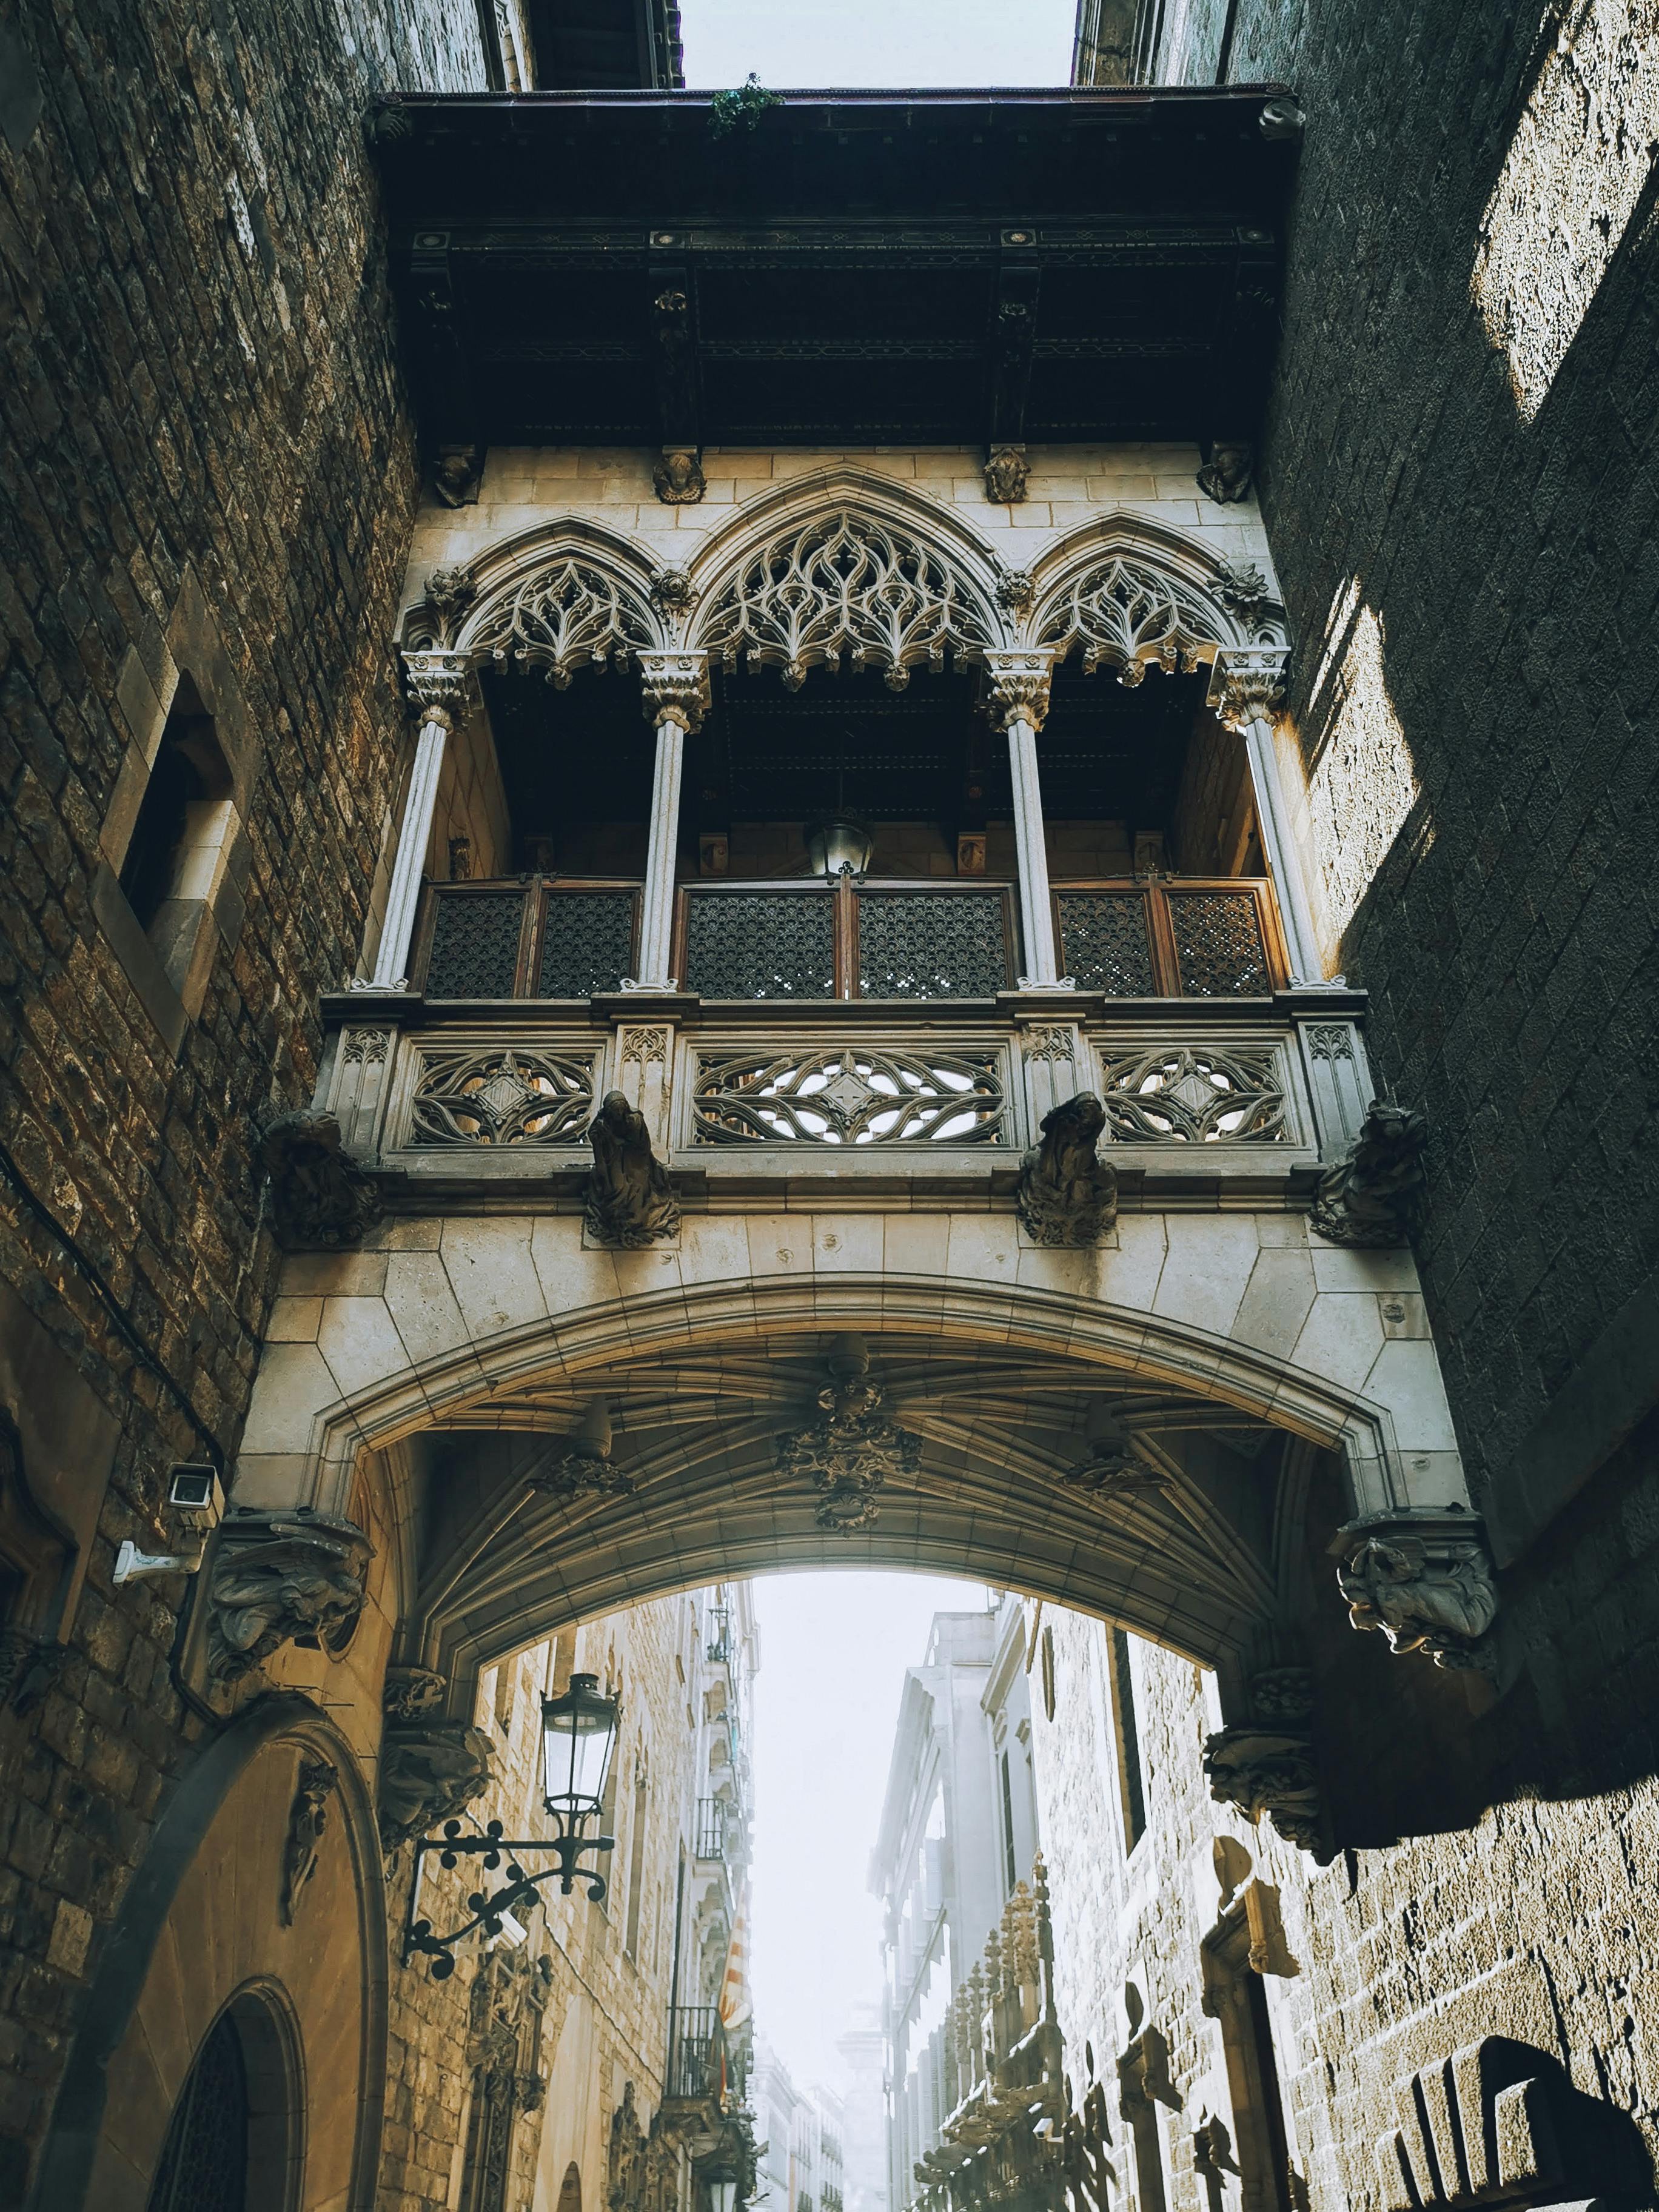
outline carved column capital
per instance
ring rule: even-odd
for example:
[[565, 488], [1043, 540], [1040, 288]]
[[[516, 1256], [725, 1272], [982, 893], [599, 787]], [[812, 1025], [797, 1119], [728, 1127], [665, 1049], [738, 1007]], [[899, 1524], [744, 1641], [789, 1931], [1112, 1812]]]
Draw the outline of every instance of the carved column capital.
[[1453, 1509], [1403, 1508], [1364, 1516], [1340, 1528], [1331, 1548], [1339, 1559], [1337, 1580], [1355, 1629], [1382, 1632], [1394, 1652], [1423, 1651], [1442, 1667], [1462, 1668], [1480, 1663], [1473, 1647], [1492, 1625], [1499, 1598], [1482, 1522], [1474, 1514]]
[[1290, 648], [1285, 647], [1224, 647], [1217, 649], [1206, 702], [1227, 728], [1242, 734], [1255, 720], [1269, 720], [1284, 699]]
[[479, 704], [472, 659], [466, 653], [435, 650], [404, 652], [402, 656], [405, 683], [414, 712], [422, 722], [435, 722], [451, 733]]
[[641, 652], [635, 656], [641, 674], [642, 702], [647, 718], [655, 723], [672, 721], [689, 734], [697, 729], [711, 702], [708, 653], [701, 651]]
[[271, 1510], [232, 1507], [219, 1531], [210, 1583], [209, 1673], [219, 1682], [232, 1683], [251, 1674], [285, 1643], [298, 1640], [337, 1657], [349, 1641], [365, 1602], [364, 1577], [374, 1549], [364, 1532], [349, 1520], [304, 1508]]
[[1005, 730], [1015, 720], [1025, 720], [1033, 729], [1040, 728], [1048, 711], [1054, 655], [1048, 649], [1021, 651], [987, 650], [982, 657], [986, 675], [986, 703], [994, 726]]

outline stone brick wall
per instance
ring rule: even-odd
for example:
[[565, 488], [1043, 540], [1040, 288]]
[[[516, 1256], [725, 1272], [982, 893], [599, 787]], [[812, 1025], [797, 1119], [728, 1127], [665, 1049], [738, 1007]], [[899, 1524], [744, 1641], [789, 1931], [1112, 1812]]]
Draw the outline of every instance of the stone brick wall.
[[[416, 495], [416, 459], [394, 352], [362, 112], [385, 84], [463, 89], [483, 80], [471, 0], [258, 9], [233, 0], [135, 9], [97, 1], [72, 10], [32, 9], [6, 40], [0, 242], [8, 322], [0, 501], [5, 632], [0, 846], [1, 1376], [29, 1491], [73, 1540], [31, 1589], [31, 1632], [69, 1640], [54, 1685], [0, 1723], [0, 2197], [13, 2197], [44, 2121], [85, 1979], [167, 1778], [198, 1731], [167, 1680], [178, 1583], [112, 1589], [112, 1547], [129, 1534], [158, 1549], [158, 1487], [168, 1461], [235, 1442], [275, 1265], [250, 1159], [256, 1124], [307, 1093], [315, 1061], [314, 990], [349, 971], [403, 740], [388, 637]], [[194, 1012], [173, 1047], [115, 946], [105, 838], [124, 770], [149, 742], [180, 670], [202, 689], [235, 775], [241, 835]]]
[[[1299, 647], [1295, 698], [1309, 772], [1355, 781], [1344, 834], [1375, 846], [1341, 949], [1348, 975], [1374, 994], [1371, 1048], [1387, 1081], [1431, 1115], [1432, 1199], [1421, 1257], [1463, 1448], [1506, 1551], [1527, 1542], [1654, 1395], [1653, 1358], [1633, 1334], [1659, 1255], [1659, 1169], [1650, 1068], [1659, 1006], [1650, 878], [1656, 769], [1654, 635], [1658, 556], [1659, 240], [1649, 156], [1659, 122], [1651, 5], [1431, 8], [1241, 1], [1231, 76], [1294, 82], [1309, 116], [1290, 240], [1283, 339], [1261, 467], [1262, 504]], [[1173, 53], [1173, 73], [1204, 76], [1212, 54]]]

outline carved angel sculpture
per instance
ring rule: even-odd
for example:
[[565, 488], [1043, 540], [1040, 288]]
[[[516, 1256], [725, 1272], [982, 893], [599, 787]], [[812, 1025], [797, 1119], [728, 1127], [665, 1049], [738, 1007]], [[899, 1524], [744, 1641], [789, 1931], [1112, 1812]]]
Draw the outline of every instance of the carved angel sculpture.
[[1042, 1142], [1024, 1155], [1015, 1201], [1022, 1224], [1036, 1243], [1044, 1245], [1080, 1247], [1094, 1244], [1116, 1218], [1117, 1182], [1115, 1169], [1097, 1158], [1096, 1144], [1106, 1123], [1105, 1109], [1097, 1096], [1084, 1091], [1053, 1109], [1041, 1121]]
[[1346, 1158], [1333, 1164], [1321, 1177], [1311, 1218], [1313, 1228], [1329, 1242], [1360, 1248], [1394, 1245], [1408, 1243], [1419, 1228], [1426, 1188], [1424, 1158], [1427, 1121], [1422, 1112], [1375, 1099], [1369, 1107], [1364, 1125]]
[[285, 1642], [296, 1638], [334, 1654], [343, 1649], [365, 1602], [363, 1572], [373, 1549], [361, 1530], [346, 1520], [297, 1510], [291, 1515], [256, 1513], [226, 1522], [212, 1574], [209, 1671], [218, 1681], [234, 1681], [252, 1672]]
[[667, 1171], [653, 1155], [649, 1130], [643, 1115], [617, 1091], [606, 1095], [588, 1131], [595, 1163], [586, 1184], [585, 1223], [589, 1235], [598, 1241], [637, 1249], [678, 1232], [681, 1213]]

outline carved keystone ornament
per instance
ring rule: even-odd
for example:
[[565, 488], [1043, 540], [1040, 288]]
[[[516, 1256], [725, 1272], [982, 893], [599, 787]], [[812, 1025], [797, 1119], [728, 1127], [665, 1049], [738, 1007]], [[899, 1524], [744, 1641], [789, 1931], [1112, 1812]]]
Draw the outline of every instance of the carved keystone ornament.
[[363, 1531], [349, 1520], [303, 1508], [272, 1510], [231, 1507], [219, 1531], [210, 1586], [209, 1672], [218, 1682], [233, 1683], [252, 1673], [288, 1641], [337, 1656], [349, 1644], [365, 1602], [364, 1572], [374, 1550]]
[[869, 1356], [861, 1339], [848, 1334], [834, 1340], [826, 1364], [831, 1379], [817, 1395], [823, 1418], [778, 1440], [778, 1463], [781, 1473], [811, 1485], [820, 1493], [814, 1516], [820, 1529], [854, 1534], [873, 1526], [879, 1514], [874, 1498], [889, 1476], [915, 1475], [919, 1464], [922, 1440], [878, 1415], [884, 1389], [869, 1375]]

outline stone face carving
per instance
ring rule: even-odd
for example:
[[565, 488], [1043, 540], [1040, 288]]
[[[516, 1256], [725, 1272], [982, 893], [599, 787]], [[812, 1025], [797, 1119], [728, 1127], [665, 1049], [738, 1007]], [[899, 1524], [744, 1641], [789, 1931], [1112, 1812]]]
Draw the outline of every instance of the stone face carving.
[[993, 449], [985, 465], [984, 475], [987, 499], [993, 503], [1016, 504], [1025, 501], [1030, 471], [1022, 448], [1006, 444]]
[[338, 1786], [337, 1767], [325, 1759], [301, 1761], [284, 1843], [282, 1883], [278, 1908], [281, 1924], [292, 1927], [307, 1887], [315, 1875], [322, 1838], [326, 1830], [328, 1804]]
[[831, 1379], [818, 1394], [822, 1419], [778, 1440], [778, 1464], [781, 1474], [812, 1486], [820, 1494], [814, 1517], [819, 1528], [845, 1534], [872, 1528], [879, 1516], [874, 1497], [890, 1476], [914, 1475], [918, 1467], [922, 1440], [878, 1415], [883, 1387], [870, 1376], [868, 1354], [860, 1340], [849, 1336], [836, 1340], [827, 1362]]
[[1354, 1247], [1382, 1247], [1408, 1243], [1419, 1231], [1427, 1188], [1424, 1161], [1427, 1136], [1426, 1119], [1421, 1111], [1374, 1099], [1359, 1133], [1345, 1157], [1331, 1164], [1321, 1177], [1311, 1216], [1311, 1226], [1328, 1242]]
[[274, 1510], [232, 1507], [219, 1531], [210, 1584], [210, 1620], [208, 1668], [216, 1680], [231, 1684], [252, 1673], [284, 1643], [293, 1641], [337, 1657], [349, 1642], [364, 1603], [364, 1571], [374, 1551], [364, 1532], [350, 1521], [305, 1508]]
[[1024, 612], [1033, 602], [1036, 596], [1035, 579], [1029, 569], [1005, 569], [1000, 573], [995, 589], [999, 603], [1014, 612]]
[[1382, 1632], [1394, 1652], [1423, 1651], [1442, 1667], [1465, 1667], [1477, 1663], [1472, 1647], [1491, 1626], [1498, 1607], [1498, 1595], [1480, 1522], [1470, 1514], [1405, 1509], [1358, 1519], [1337, 1532], [1338, 1582], [1355, 1629]]
[[647, 1121], [619, 1091], [607, 1094], [587, 1131], [596, 1162], [586, 1184], [584, 1220], [588, 1234], [597, 1242], [638, 1249], [678, 1233], [682, 1216], [667, 1171], [654, 1157]]
[[453, 508], [477, 502], [483, 469], [483, 453], [477, 445], [453, 445], [441, 448], [432, 471], [434, 494], [442, 503]]
[[344, 1152], [340, 1124], [334, 1115], [301, 1109], [278, 1118], [265, 1127], [258, 1140], [258, 1158], [270, 1181], [272, 1226], [279, 1242], [289, 1249], [340, 1249], [355, 1244], [382, 1217], [382, 1202], [377, 1183]]
[[658, 499], [665, 505], [693, 504], [700, 502], [705, 495], [706, 483], [699, 457], [695, 450], [680, 447], [665, 449], [653, 471], [653, 480]]
[[1224, 647], [1217, 652], [1206, 701], [1225, 727], [1242, 734], [1257, 720], [1271, 720], [1284, 698], [1285, 672], [1290, 656], [1287, 647]]
[[489, 1738], [473, 1726], [443, 1716], [441, 1705], [447, 1689], [443, 1679], [422, 1669], [400, 1669], [389, 1674], [384, 1697], [386, 1716], [380, 1758], [379, 1822], [382, 1845], [388, 1853], [459, 1814], [489, 1788], [493, 1778]]
[[1197, 473], [1196, 483], [1207, 497], [1219, 503], [1236, 503], [1249, 496], [1253, 476], [1253, 448], [1249, 441], [1217, 440], [1212, 443], [1210, 456]]
[[1094, 1244], [1115, 1223], [1118, 1185], [1115, 1170], [1097, 1158], [1096, 1144], [1107, 1122], [1104, 1109], [1094, 1093], [1082, 1092], [1051, 1109], [1041, 1121], [1042, 1141], [1024, 1156], [1015, 1202], [1022, 1225], [1036, 1244], [1054, 1247], [1083, 1247]]

